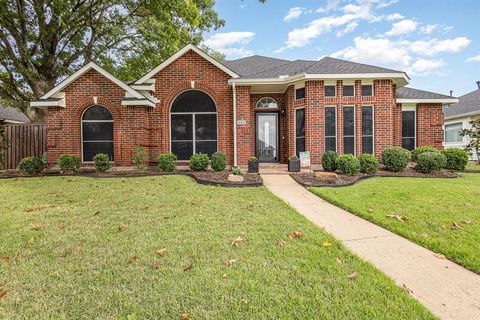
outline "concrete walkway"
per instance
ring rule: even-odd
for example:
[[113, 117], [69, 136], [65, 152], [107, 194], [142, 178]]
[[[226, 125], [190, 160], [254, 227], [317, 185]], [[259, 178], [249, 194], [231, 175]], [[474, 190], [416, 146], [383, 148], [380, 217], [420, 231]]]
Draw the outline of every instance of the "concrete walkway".
[[289, 175], [262, 175], [266, 187], [273, 193], [286, 202], [314, 223], [342, 241], [346, 247], [356, 254], [373, 264], [393, 279], [399, 286], [408, 288], [414, 296], [433, 313], [443, 319], [480, 319], [480, 276], [450, 261], [436, 257], [434, 253], [386, 230], [333, 205], [312, 194], [297, 183]]

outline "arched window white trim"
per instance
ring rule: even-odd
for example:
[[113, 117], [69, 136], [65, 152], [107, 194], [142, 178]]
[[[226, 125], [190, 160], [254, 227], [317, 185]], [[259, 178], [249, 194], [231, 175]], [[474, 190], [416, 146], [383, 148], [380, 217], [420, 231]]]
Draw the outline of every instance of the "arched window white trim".
[[278, 108], [278, 104], [277, 103], [273, 98], [268, 97], [264, 97], [257, 101], [256, 108], [261, 109], [271, 109]]
[[111, 112], [105, 107], [101, 105], [93, 105], [84, 110], [81, 119], [81, 140], [82, 162], [92, 162], [95, 154], [104, 153], [109, 155], [110, 161], [114, 160], [113, 116]]

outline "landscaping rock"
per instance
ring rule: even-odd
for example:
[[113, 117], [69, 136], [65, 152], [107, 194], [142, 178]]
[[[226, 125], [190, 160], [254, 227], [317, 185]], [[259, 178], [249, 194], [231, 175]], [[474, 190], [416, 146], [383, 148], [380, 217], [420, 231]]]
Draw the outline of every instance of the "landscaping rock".
[[231, 182], [242, 182], [244, 181], [244, 177], [240, 175], [237, 175], [229, 174], [227, 180]]

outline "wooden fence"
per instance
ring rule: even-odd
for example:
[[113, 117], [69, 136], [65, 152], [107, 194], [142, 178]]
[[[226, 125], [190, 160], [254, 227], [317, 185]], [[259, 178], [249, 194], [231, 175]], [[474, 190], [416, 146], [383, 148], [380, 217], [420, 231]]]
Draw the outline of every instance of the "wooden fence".
[[41, 157], [46, 150], [47, 140], [47, 126], [44, 124], [20, 124], [18, 125], [9, 125], [5, 126], [5, 130], [8, 141], [8, 147], [5, 154], [6, 158], [5, 169], [14, 169], [17, 167], [20, 160], [26, 157], [31, 156]]

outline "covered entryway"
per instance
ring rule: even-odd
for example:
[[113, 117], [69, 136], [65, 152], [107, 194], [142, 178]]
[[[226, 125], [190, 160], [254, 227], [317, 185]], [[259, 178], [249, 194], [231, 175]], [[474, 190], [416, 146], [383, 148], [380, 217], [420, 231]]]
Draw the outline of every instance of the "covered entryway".
[[279, 128], [278, 113], [256, 113], [256, 155], [257, 159], [261, 162], [279, 162]]

